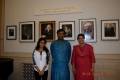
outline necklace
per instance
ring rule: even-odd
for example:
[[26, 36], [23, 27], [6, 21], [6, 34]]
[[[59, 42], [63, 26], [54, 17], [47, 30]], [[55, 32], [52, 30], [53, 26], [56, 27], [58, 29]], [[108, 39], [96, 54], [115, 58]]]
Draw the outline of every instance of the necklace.
[[85, 56], [85, 45], [81, 46], [79, 46], [80, 55], [81, 57]]
[[40, 51], [40, 60], [42, 60], [42, 51]]

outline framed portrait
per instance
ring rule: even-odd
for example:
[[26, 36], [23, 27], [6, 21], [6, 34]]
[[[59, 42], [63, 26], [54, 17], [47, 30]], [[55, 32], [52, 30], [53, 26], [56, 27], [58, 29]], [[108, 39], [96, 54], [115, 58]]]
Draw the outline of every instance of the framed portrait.
[[17, 34], [17, 28], [16, 30], [17, 26], [15, 25], [9, 25], [7, 26], [6, 27], [6, 33], [7, 31], [6, 35], [6, 39], [9, 40], [16, 40]]
[[85, 36], [85, 42], [96, 42], [96, 19], [94, 18], [90, 19], [79, 19], [80, 33], [83, 33]]
[[46, 41], [51, 41], [55, 40], [55, 21], [42, 21], [40, 22], [39, 23], [39, 37], [44, 37], [48, 40]]
[[20, 22], [19, 25], [19, 33], [20, 35], [19, 36], [20, 42], [35, 42], [35, 21], [28, 21], [26, 22]]
[[67, 40], [74, 40], [74, 36], [75, 32], [74, 33], [75, 25], [75, 21], [60, 21], [59, 24], [59, 28], [64, 30], [65, 31], [65, 35], [64, 39]]
[[119, 29], [119, 19], [114, 19], [110, 20], [101, 20], [101, 34], [102, 38], [100, 39], [105, 40], [118, 40], [119, 38], [119, 31], [118, 33]]

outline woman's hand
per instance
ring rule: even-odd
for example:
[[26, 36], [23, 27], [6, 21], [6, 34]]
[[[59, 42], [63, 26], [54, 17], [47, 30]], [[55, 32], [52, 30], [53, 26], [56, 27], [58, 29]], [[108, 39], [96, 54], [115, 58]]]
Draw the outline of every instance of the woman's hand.
[[44, 71], [42, 70], [38, 72], [40, 76], [44, 75]]
[[44, 72], [47, 66], [46, 64], [41, 71], [40, 69], [39, 75], [44, 75]]
[[72, 65], [72, 70], [75, 75], [76, 72], [75, 67], [76, 66]]

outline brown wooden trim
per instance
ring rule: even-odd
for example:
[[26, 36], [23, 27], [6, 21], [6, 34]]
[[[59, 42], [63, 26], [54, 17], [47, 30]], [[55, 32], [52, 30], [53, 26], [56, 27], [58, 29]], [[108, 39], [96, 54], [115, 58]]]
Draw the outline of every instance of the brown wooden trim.
[[0, 57], [3, 53], [4, 55], [4, 23], [5, 9], [5, 0], [0, 0]]
[[[95, 56], [96, 60], [120, 60], [120, 53], [118, 54], [113, 53], [111, 54], [99, 53], [100, 54], [96, 53]], [[9, 57], [20, 58], [31, 58], [32, 56], [32, 51], [31, 53], [21, 52], [6, 52], [1, 56], [5, 57]]]

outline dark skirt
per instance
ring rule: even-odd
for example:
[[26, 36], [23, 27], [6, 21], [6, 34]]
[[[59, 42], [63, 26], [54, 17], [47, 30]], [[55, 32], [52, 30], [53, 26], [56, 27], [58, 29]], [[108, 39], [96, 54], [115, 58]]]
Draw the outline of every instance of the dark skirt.
[[44, 72], [44, 75], [40, 76], [38, 72], [36, 71], [34, 71], [35, 76], [35, 80], [47, 80], [48, 74], [48, 70]]

